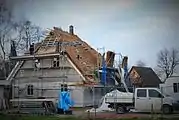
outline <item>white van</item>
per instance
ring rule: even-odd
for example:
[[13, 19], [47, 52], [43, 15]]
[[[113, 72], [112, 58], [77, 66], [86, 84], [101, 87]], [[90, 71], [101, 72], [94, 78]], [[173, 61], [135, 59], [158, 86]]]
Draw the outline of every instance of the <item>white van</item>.
[[123, 112], [127, 112], [132, 108], [133, 108], [137, 111], [142, 112], [160, 112], [162, 111], [164, 113], [172, 113], [175, 108], [175, 107], [179, 105], [179, 102], [175, 101], [172, 97], [168, 96], [165, 95], [161, 93], [160, 89], [156, 88], [136, 88], [134, 94], [133, 93], [125, 92], [115, 92], [113, 91], [107, 94], [105, 100], [105, 102], [109, 104], [109, 107], [116, 109], [116, 112], [119, 113]]

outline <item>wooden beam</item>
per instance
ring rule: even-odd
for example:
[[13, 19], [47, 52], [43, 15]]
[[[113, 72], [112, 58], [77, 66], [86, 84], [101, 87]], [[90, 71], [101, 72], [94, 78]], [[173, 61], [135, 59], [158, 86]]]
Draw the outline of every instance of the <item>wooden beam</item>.
[[46, 58], [57, 57], [61, 54], [57, 53], [52, 53], [54, 54], [42, 54], [30, 55], [22, 56], [10, 57], [11, 60], [28, 60], [33, 59], [36, 58], [34, 59], [41, 58]]

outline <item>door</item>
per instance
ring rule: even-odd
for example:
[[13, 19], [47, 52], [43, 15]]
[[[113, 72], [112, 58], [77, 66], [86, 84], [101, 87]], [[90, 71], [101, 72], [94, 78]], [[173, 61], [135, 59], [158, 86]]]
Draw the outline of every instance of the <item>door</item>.
[[148, 89], [149, 101], [151, 108], [151, 113], [153, 109], [153, 112], [157, 112], [161, 110], [162, 98], [164, 98], [164, 96], [158, 91], [154, 89]]
[[147, 94], [147, 89], [139, 89], [135, 92], [137, 92], [135, 96], [135, 109], [138, 111], [144, 112], [149, 111], [146, 109], [150, 107], [149, 106]]

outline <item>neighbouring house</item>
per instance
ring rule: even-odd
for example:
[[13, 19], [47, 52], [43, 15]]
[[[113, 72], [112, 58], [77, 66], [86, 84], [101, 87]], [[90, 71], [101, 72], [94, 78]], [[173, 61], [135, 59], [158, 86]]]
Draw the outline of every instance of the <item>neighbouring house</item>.
[[130, 87], [135, 87], [133, 88], [140, 87], [159, 87], [159, 86], [161, 82], [161, 81], [154, 71], [153, 70], [152, 68], [148, 67], [144, 67], [132, 66], [132, 67], [129, 72], [127, 82], [127, 86]]
[[163, 82], [165, 83], [160, 84], [160, 87], [163, 93], [169, 95], [177, 100], [179, 100], [179, 66], [176, 66], [175, 70], [172, 76], [168, 78], [164, 81]]
[[2, 60], [0, 60], [0, 80], [2, 80], [6, 79], [6, 78], [11, 71], [11, 70], [14, 66], [14, 65], [10, 60], [6, 60], [5, 62], [5, 66], [4, 68], [4, 64]]
[[9, 100], [10, 94], [9, 89], [10, 91], [9, 86], [10, 86], [9, 81], [4, 80], [0, 80], [0, 110], [8, 108], [9, 104]]
[[177, 100], [179, 100], [179, 75], [177, 76], [172, 76], [167, 79], [166, 79], [165, 83], [161, 84], [160, 85], [161, 90], [164, 94], [169, 95]]
[[[82, 107], [86, 106], [93, 105], [94, 99], [95, 97], [95, 103], [101, 99], [102, 95], [101, 85], [99, 80], [95, 78], [94, 73], [97, 68], [101, 66], [102, 56], [94, 49], [85, 42], [81, 40], [78, 36], [74, 34], [73, 26], [69, 26], [69, 32], [64, 31], [60, 28], [54, 27], [54, 29], [50, 31], [46, 38], [40, 43], [31, 46], [29, 51], [22, 56], [11, 57], [12, 60], [16, 60], [17, 63], [6, 80], [11, 81], [12, 87], [12, 101], [16, 101], [22, 99], [36, 99], [41, 98], [52, 99], [57, 100], [59, 93], [62, 84], [66, 84], [70, 90], [72, 99], [73, 99], [76, 107]], [[95, 94], [93, 97], [93, 92], [95, 89]]]

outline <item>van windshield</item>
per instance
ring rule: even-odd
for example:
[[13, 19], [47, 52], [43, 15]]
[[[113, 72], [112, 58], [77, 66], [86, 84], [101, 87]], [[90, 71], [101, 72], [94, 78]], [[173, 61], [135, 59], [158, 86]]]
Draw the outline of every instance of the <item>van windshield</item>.
[[162, 98], [164, 97], [161, 93], [156, 90], [150, 89], [149, 90], [149, 97]]

